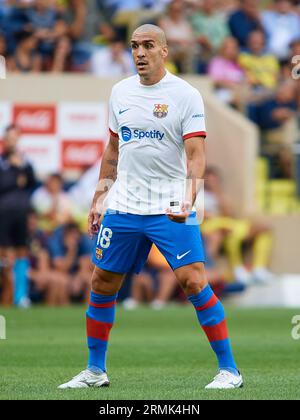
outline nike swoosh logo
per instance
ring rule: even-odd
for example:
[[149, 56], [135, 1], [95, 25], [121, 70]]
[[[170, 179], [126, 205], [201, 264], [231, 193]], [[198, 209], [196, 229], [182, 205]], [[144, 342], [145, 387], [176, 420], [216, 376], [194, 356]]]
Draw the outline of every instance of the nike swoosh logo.
[[181, 260], [183, 258], [191, 252], [191, 250], [189, 250], [189, 251], [181, 255], [177, 255], [177, 260]]
[[130, 108], [123, 110], [119, 110], [119, 115], [120, 115], [128, 111]]

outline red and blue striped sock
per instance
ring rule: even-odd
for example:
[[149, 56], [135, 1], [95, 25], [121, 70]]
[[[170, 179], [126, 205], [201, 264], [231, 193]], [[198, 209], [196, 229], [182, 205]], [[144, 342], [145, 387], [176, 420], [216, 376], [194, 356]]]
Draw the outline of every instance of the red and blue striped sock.
[[207, 336], [211, 346], [217, 357], [220, 370], [227, 370], [235, 374], [238, 374], [238, 370], [234, 360], [228, 335], [224, 309], [221, 303], [214, 294], [209, 284], [203, 291], [196, 295], [189, 296], [188, 299], [194, 306], [196, 310], [199, 322]]
[[101, 371], [106, 373], [106, 358], [109, 335], [115, 319], [116, 305], [117, 294], [112, 296], [105, 296], [91, 291], [89, 308], [86, 314], [87, 340], [89, 351], [88, 369], [97, 372]]

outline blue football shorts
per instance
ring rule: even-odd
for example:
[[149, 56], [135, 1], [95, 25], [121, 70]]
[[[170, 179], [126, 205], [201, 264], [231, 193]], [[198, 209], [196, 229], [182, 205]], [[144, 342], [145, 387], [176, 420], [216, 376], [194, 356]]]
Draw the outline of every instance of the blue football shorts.
[[192, 212], [188, 219], [187, 223], [177, 223], [172, 221], [165, 215], [140, 215], [120, 213], [113, 210], [108, 210], [105, 214], [98, 234], [95, 238], [94, 250], [92, 260], [95, 265], [100, 268], [107, 271], [123, 274], [132, 272], [139, 273], [142, 269], [146, 261], [152, 245], [154, 243], [167, 260], [171, 268], [174, 270], [182, 266], [197, 262], [205, 262], [205, 254], [196, 212]]

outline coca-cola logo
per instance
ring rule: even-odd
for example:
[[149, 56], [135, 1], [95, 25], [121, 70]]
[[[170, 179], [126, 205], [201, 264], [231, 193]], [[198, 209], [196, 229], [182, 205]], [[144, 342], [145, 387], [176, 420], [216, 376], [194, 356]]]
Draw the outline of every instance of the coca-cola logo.
[[100, 139], [99, 141], [63, 141], [63, 168], [79, 168], [93, 165], [101, 156], [103, 152], [103, 143]]
[[24, 106], [16, 105], [13, 112], [14, 122], [16, 124], [20, 127], [23, 133], [30, 134], [55, 134], [56, 128], [56, 121], [55, 106], [48, 106], [28, 105]]

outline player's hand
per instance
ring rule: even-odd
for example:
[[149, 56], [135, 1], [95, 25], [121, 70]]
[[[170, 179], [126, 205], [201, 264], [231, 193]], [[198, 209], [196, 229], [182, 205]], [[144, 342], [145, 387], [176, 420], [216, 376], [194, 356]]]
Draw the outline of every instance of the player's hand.
[[100, 225], [101, 215], [96, 208], [92, 207], [89, 214], [88, 219], [88, 232], [91, 238], [99, 233]]
[[187, 219], [190, 215], [190, 212], [192, 207], [190, 202], [184, 202], [181, 207], [181, 212], [179, 213], [173, 213], [171, 209], [167, 209], [166, 212], [167, 217], [172, 221], [178, 223], [185, 223]]

